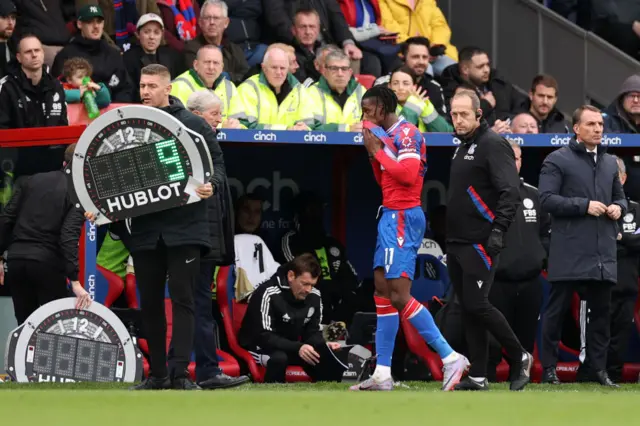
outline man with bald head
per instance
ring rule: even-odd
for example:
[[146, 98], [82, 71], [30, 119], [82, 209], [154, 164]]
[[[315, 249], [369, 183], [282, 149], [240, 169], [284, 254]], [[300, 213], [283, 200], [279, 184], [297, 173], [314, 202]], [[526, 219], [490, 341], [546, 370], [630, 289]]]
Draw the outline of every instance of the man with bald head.
[[235, 117], [242, 112], [243, 106], [235, 85], [227, 79], [223, 72], [224, 64], [222, 51], [217, 46], [205, 45], [198, 49], [197, 55], [190, 69], [176, 78], [172, 83], [171, 95], [179, 99], [185, 106], [190, 95], [195, 92], [209, 90], [215, 92], [222, 102], [222, 121], [221, 126], [225, 128], [241, 128], [239, 121]]
[[250, 129], [295, 130], [309, 130], [313, 123], [313, 114], [306, 88], [289, 72], [289, 54], [280, 48], [272, 48], [267, 51], [263, 60], [261, 72], [249, 78], [238, 87], [238, 93], [244, 104], [244, 111], [239, 117], [241, 124]]
[[539, 134], [537, 120], [531, 114], [527, 113], [522, 113], [515, 116], [512, 120], [510, 128], [511, 133], [520, 134]]

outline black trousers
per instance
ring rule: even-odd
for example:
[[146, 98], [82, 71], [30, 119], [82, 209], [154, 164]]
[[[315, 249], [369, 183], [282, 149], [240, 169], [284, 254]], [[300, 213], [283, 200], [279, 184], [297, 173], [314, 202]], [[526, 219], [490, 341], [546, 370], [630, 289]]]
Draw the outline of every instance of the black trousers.
[[540, 350], [540, 356], [543, 368], [551, 368], [556, 366], [558, 358], [558, 346], [561, 336], [565, 314], [570, 307], [574, 292], [578, 291], [582, 293], [586, 302], [586, 315], [581, 320], [586, 329], [586, 339], [584, 343], [584, 355], [581, 349], [581, 361], [591, 366], [595, 372], [607, 369], [607, 354], [610, 338], [610, 313], [612, 285], [606, 282], [596, 281], [572, 281], [570, 282], [553, 282], [546, 308], [544, 312], [542, 334], [542, 346]]
[[[525, 281], [513, 282], [494, 280], [489, 296], [489, 301], [502, 313], [525, 350], [533, 354], [538, 322], [543, 298], [543, 287], [538, 276]], [[491, 373], [500, 362], [503, 356], [499, 348], [498, 351], [492, 350], [490, 354], [489, 369]]]
[[306, 373], [311, 377], [314, 382], [341, 382], [344, 371], [348, 370], [347, 360], [348, 350], [331, 351], [325, 343], [321, 344], [313, 347], [320, 356], [320, 362], [314, 366], [307, 363], [299, 357], [298, 353], [289, 353], [280, 350], [268, 352], [269, 351], [257, 351], [252, 354], [261, 365], [266, 365], [265, 383], [286, 383], [286, 368], [289, 366], [301, 366]]
[[20, 325], [35, 311], [41, 306], [51, 301], [71, 296], [64, 272], [37, 261], [12, 259], [7, 264], [6, 284], [9, 288], [12, 297], [16, 320]]
[[448, 244], [447, 249], [447, 261], [450, 278], [462, 308], [462, 319], [471, 365], [469, 375], [473, 377], [487, 377], [489, 342], [488, 332], [492, 334], [514, 362], [520, 364], [524, 350], [502, 313], [491, 304], [488, 297], [494, 277], [499, 257], [492, 262], [481, 245]]
[[621, 380], [623, 366], [626, 358], [630, 336], [635, 326], [633, 322], [634, 318], [635, 305], [638, 294], [634, 293], [616, 291], [615, 286], [611, 295], [610, 322], [610, 342], [607, 357], [607, 370], [611, 379], [616, 382]]
[[132, 253], [134, 263], [137, 285], [140, 295], [142, 320], [149, 347], [150, 365], [151, 375], [160, 378], [168, 376], [166, 342], [167, 328], [165, 314], [165, 286], [168, 278], [169, 293], [172, 303], [173, 319], [172, 343], [173, 347], [171, 364], [173, 369], [171, 375], [175, 377], [185, 377], [194, 339], [194, 287], [199, 274], [201, 248], [196, 246], [167, 247], [160, 241], [155, 250], [143, 251]]

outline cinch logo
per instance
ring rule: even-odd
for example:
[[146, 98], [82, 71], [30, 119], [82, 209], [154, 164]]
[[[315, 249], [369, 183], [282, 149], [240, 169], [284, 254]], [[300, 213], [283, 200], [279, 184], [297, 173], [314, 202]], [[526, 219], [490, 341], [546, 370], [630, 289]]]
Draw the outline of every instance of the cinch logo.
[[610, 137], [604, 136], [602, 139], [601, 143], [604, 145], [621, 145], [622, 143], [622, 141], [620, 137]]
[[276, 135], [273, 133], [263, 133], [262, 131], [258, 131], [254, 136], [254, 140], [259, 141], [276, 141]]
[[227, 138], [227, 136], [225, 132], [218, 132], [217, 137], [218, 140], [226, 140]]
[[95, 224], [90, 222], [89, 224], [88, 235], [90, 241], [95, 241], [96, 239], [96, 226]]
[[570, 143], [571, 137], [569, 136], [563, 137], [556, 135], [552, 137], [550, 141], [551, 145], [566, 145]]
[[452, 141], [454, 145], [460, 145], [461, 143], [461, 141], [456, 137], [454, 137]]
[[174, 192], [176, 197], [180, 197], [180, 192], [179, 188], [182, 182], [174, 182], [168, 185], [163, 185], [159, 187], [154, 191], [152, 189], [148, 189], [127, 194], [112, 198], [106, 200], [110, 212], [118, 211], [146, 205], [146, 204], [158, 202], [162, 200], [167, 200], [173, 196], [172, 192]]
[[363, 143], [363, 137], [361, 133], [359, 133], [354, 136], [353, 141], [354, 143], [359, 144]]
[[519, 145], [523, 145], [524, 143], [524, 139], [521, 137], [507, 137], [506, 139], [511, 142], [513, 143], [517, 143]]
[[88, 282], [88, 288], [87, 290], [92, 300], [95, 300], [95, 292], [96, 282], [95, 275], [91, 274], [93, 275], [89, 275], [87, 280]]
[[308, 132], [304, 137], [304, 141], [307, 142], [326, 142], [327, 140], [326, 135], [322, 134], [315, 134], [311, 132]]

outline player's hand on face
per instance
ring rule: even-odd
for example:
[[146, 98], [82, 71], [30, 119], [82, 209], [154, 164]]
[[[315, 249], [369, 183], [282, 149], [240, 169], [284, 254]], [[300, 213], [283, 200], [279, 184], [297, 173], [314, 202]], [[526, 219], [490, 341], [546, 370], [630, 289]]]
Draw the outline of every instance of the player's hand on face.
[[607, 207], [607, 214], [611, 220], [617, 220], [620, 218], [621, 214], [621, 208], [618, 204], [613, 204]]
[[86, 309], [90, 306], [92, 301], [90, 296], [88, 292], [83, 288], [79, 281], [72, 281], [72, 290], [76, 297], [77, 298], [76, 303], [76, 309], [82, 310]]
[[320, 360], [320, 356], [311, 345], [305, 344], [299, 349], [299, 354], [300, 358], [304, 360], [307, 363], [311, 365], [316, 365]]
[[327, 346], [333, 351], [339, 350], [341, 348], [341, 344], [337, 342], [327, 342]]
[[205, 183], [207, 184], [202, 184], [197, 187], [195, 193], [202, 199], [207, 199], [213, 195], [214, 191], [213, 192], [213, 187], [211, 183]]
[[363, 134], [363, 141], [366, 149], [371, 155], [375, 155], [382, 147], [382, 141], [375, 136], [370, 130], [365, 128], [362, 132]]

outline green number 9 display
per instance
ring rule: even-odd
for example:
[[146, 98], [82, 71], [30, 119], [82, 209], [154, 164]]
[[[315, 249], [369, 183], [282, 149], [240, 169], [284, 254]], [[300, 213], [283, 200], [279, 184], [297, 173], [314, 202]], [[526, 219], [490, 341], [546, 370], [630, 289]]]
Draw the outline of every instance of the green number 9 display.
[[[171, 139], [172, 140], [162, 141], [155, 144], [158, 158], [163, 165], [175, 165], [175, 172], [169, 175], [169, 181], [178, 181], [185, 178], [185, 174], [178, 152], [175, 140]], [[165, 148], [171, 151], [168, 156], [165, 152]]]

